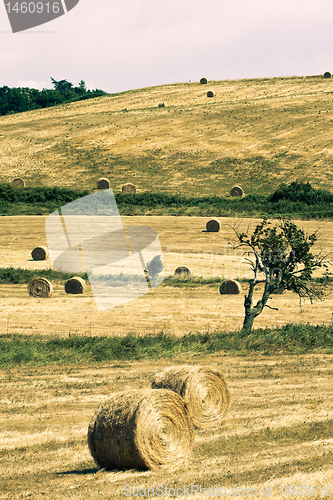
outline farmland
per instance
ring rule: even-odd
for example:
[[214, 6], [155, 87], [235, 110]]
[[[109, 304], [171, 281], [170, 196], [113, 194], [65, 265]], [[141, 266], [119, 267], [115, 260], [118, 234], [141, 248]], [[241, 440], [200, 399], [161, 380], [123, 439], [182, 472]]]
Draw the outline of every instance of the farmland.
[[[0, 266], [11, 278], [17, 269], [17, 282], [4, 279], [0, 284], [1, 393], [0, 499], [121, 499], [126, 487], [142, 491], [162, 485], [172, 498], [172, 489], [198, 485], [204, 488], [225, 488], [226, 496], [249, 496], [279, 498], [300, 496], [318, 499], [333, 497], [332, 431], [333, 423], [331, 318], [333, 309], [333, 281], [320, 284], [324, 298], [311, 304], [288, 291], [273, 296], [267, 309], [255, 320], [255, 327], [264, 329], [253, 333], [247, 348], [237, 337], [244, 318], [244, 296], [251, 273], [240, 249], [232, 248], [235, 241], [233, 227], [252, 230], [259, 220], [228, 212], [220, 216], [221, 230], [217, 234], [205, 231], [210, 207], [203, 217], [200, 207], [188, 207], [180, 216], [159, 205], [159, 216], [152, 210], [121, 212], [124, 227], [145, 225], [157, 230], [162, 248], [166, 281], [140, 298], [98, 313], [89, 284], [83, 295], [66, 295], [63, 277], [52, 274], [53, 296], [47, 299], [29, 297], [21, 269], [48, 273], [52, 261], [35, 261], [30, 257], [34, 247], [46, 244], [45, 221], [50, 209], [46, 202], [39, 215], [31, 215], [17, 202], [12, 215], [0, 216]], [[133, 182], [139, 192], [186, 196], [228, 197], [231, 186], [240, 184], [248, 195], [268, 196], [283, 182], [303, 181], [328, 192], [333, 190], [332, 158], [333, 82], [317, 76], [249, 80], [174, 84], [120, 93], [47, 109], [0, 117], [1, 185], [20, 175], [29, 187], [55, 187], [93, 192], [99, 177], [109, 177], [113, 191], [120, 194], [122, 183]], [[149, 387], [153, 374], [165, 366], [185, 363], [215, 368], [224, 372], [231, 394], [231, 406], [219, 431], [197, 433], [190, 466], [171, 474], [167, 471], [99, 471], [89, 453], [86, 440], [87, 428], [93, 412], [114, 391]], [[301, 220], [294, 212], [294, 221], [308, 234], [319, 231], [314, 251], [329, 255], [333, 245], [333, 223], [329, 216], [322, 220]], [[219, 285], [223, 278], [239, 279], [243, 290], [239, 295], [219, 295]], [[113, 337], [119, 338], [118, 355], [102, 358], [103, 342]], [[194, 279], [182, 283], [171, 279], [176, 266], [188, 266]], [[318, 345], [310, 334], [317, 324], [327, 330], [325, 347]], [[293, 331], [295, 346], [285, 332], [273, 333], [286, 325], [304, 325], [304, 340], [301, 329]], [[53, 341], [54, 357], [45, 355], [37, 348], [48, 340]], [[146, 352], [133, 349], [134, 338], [147, 339]], [[159, 339], [170, 345], [159, 357]], [[206, 91], [212, 89], [216, 97], [207, 99]], [[6, 348], [10, 345], [12, 350], [6, 364]], [[163, 100], [167, 107], [157, 108]]]

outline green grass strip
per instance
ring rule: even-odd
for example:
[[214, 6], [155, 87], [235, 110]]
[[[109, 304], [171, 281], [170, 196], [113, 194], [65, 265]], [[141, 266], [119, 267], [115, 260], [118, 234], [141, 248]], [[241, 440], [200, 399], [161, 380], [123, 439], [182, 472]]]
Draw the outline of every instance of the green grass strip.
[[70, 335], [66, 338], [54, 336], [0, 335], [0, 366], [4, 367], [75, 363], [82, 364], [119, 360], [125, 360], [130, 361], [148, 359], [173, 358], [186, 354], [192, 356], [225, 352], [238, 355], [243, 355], [259, 353], [270, 354], [280, 354], [333, 353], [333, 326], [302, 324], [288, 324], [280, 328], [272, 329], [256, 329], [245, 338], [240, 337], [239, 332], [223, 332], [190, 333], [182, 337], [178, 337], [161, 332], [155, 336], [138, 336], [131, 334], [124, 337], [110, 336], [97, 337]]
[[[130, 194], [114, 193], [119, 210], [122, 215], [177, 215], [234, 217], [235, 215], [253, 217], [275, 217], [279, 215], [310, 219], [333, 218], [333, 194], [324, 190], [313, 188], [310, 183], [296, 182], [286, 185], [282, 184], [275, 192], [268, 196], [250, 195], [239, 198], [210, 196], [198, 197], [183, 197], [177, 195], [145, 192], [136, 194]], [[29, 187], [21, 189], [7, 184], [0, 184], [0, 215], [37, 215], [48, 214], [65, 204], [89, 194], [92, 192], [56, 187]]]

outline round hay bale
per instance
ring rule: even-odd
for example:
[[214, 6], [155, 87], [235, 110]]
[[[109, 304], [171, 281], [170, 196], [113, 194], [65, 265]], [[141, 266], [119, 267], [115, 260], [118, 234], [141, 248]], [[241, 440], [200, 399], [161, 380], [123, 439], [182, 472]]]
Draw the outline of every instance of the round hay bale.
[[122, 186], [122, 193], [125, 194], [136, 194], [136, 187], [135, 185], [131, 183], [127, 183]]
[[207, 93], [207, 97], [211, 98], [215, 96], [215, 93], [212, 91], [208, 91]]
[[331, 78], [331, 76], [332, 76], [330, 72], [325, 72], [324, 74], [324, 78]]
[[170, 470], [186, 463], [191, 453], [194, 436], [193, 425], [188, 410], [184, 401], [179, 395], [169, 390], [134, 389], [118, 393], [114, 393], [110, 399], [96, 411], [88, 427], [88, 445], [92, 456], [98, 465], [109, 470], [116, 469], [155, 469], [165, 466]]
[[71, 278], [66, 282], [65, 286], [65, 290], [67, 294], [82, 294], [85, 288], [86, 283], [85, 282], [82, 278], [76, 276]]
[[12, 185], [19, 188], [24, 188], [25, 186], [25, 182], [22, 178], [18, 177], [19, 178], [16, 178], [11, 181], [11, 185]]
[[29, 283], [28, 288], [29, 295], [39, 298], [50, 298], [52, 294], [53, 290], [52, 284], [46, 279], [44, 278], [37, 278], [39, 277], [35, 278]]
[[239, 294], [242, 290], [240, 283], [236, 281], [232, 280], [225, 280], [220, 286], [219, 290], [221, 295], [222, 294]]
[[166, 106], [166, 103], [164, 102], [162, 102], [158, 104], [158, 107], [161, 108]]
[[109, 189], [110, 187], [110, 183], [108, 179], [106, 178], [99, 178], [97, 182], [97, 189], [101, 190], [105, 189]]
[[189, 269], [185, 266], [180, 266], [175, 270], [174, 274], [182, 278], [189, 277], [191, 276], [191, 273]]
[[31, 253], [32, 258], [37, 261], [44, 260], [46, 260], [47, 259], [49, 255], [48, 248], [44, 246], [41, 246], [34, 248], [32, 252]]
[[182, 397], [188, 408], [195, 428], [200, 429], [216, 429], [221, 426], [230, 402], [230, 394], [225, 379], [221, 372], [206, 367], [182, 365], [180, 366], [172, 366], [159, 373], [155, 374], [152, 383], [152, 388], [158, 389], [162, 388], [172, 390]]
[[200, 79], [200, 84], [207, 84], [208, 82], [207, 78], [204, 77]]
[[242, 188], [239, 186], [234, 186], [230, 191], [230, 196], [235, 197], [242, 197], [244, 193]]
[[207, 222], [206, 226], [206, 230], [209, 232], [219, 232], [220, 230], [220, 221], [217, 219], [211, 219], [211, 220]]

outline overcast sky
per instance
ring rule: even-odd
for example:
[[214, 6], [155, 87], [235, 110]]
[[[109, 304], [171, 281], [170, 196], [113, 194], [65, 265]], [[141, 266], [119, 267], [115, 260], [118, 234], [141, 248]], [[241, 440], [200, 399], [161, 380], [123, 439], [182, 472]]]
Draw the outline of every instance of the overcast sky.
[[111, 92], [175, 82], [197, 81], [204, 76], [211, 80], [298, 75], [314, 75], [333, 70], [333, 0], [227, 0], [170, 0], [163, 2], [159, 0], [80, 0], [77, 6], [64, 15], [44, 25], [19, 33], [12, 34], [4, 3], [0, 3], [0, 86], [26, 86], [38, 88], [52, 88], [50, 76], [57, 80], [66, 79], [76, 86], [82, 78], [89, 88], [98, 88]]

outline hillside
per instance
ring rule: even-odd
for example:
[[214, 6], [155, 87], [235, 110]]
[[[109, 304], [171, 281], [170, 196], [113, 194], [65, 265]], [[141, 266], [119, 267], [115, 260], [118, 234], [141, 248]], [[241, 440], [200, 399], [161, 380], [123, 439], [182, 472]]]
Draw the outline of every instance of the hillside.
[[[112, 190], [119, 192], [123, 183], [132, 182], [137, 185], [139, 191], [149, 191], [188, 196], [227, 195], [234, 184], [240, 184], [247, 194], [271, 194], [280, 183], [295, 180], [310, 181], [313, 186], [333, 190], [333, 138], [331, 133], [333, 121], [333, 79], [325, 79], [320, 76], [209, 82], [202, 86], [198, 82], [174, 84], [135, 90], [45, 109], [0, 117], [0, 154], [1, 182], [7, 182], [17, 176], [24, 177], [27, 186], [57, 186], [92, 190], [98, 177], [105, 176], [110, 179]], [[215, 91], [215, 98], [206, 98], [207, 90]], [[158, 103], [165, 101], [166, 107], [158, 107]]]

